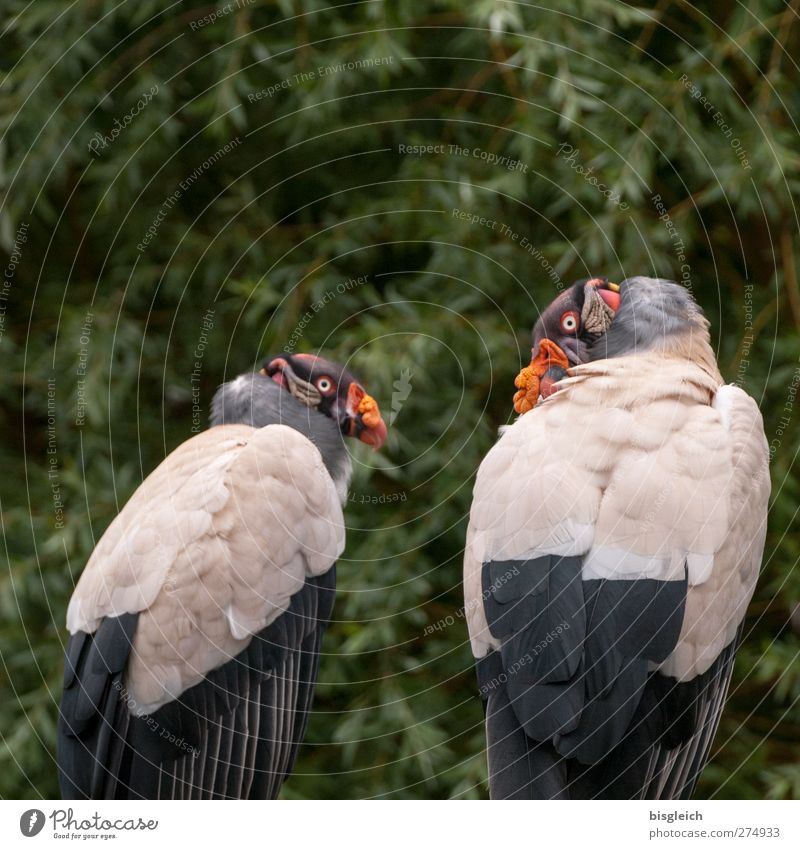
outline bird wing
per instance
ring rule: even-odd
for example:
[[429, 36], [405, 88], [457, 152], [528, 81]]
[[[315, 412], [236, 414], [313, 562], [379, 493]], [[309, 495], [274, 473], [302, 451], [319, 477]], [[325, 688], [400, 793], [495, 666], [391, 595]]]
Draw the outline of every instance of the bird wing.
[[[335, 487], [314, 444], [294, 430], [277, 424], [259, 429], [236, 425], [213, 428], [178, 447], [143, 483], [104, 534], [79, 581], [68, 610], [69, 641], [61, 712], [60, 761], [68, 792], [143, 795], [227, 795], [230, 790], [276, 793], [302, 737], [316, 675], [320, 639], [333, 605], [333, 565], [344, 547], [343, 516]], [[208, 763], [227, 762], [225, 781], [216, 767], [212, 779]], [[174, 771], [194, 769], [194, 780]]]
[[[599, 764], [634, 727], [644, 727], [637, 712], [656, 669], [667, 684], [709, 684], [717, 716], [730, 672], [720, 659], [733, 640], [753, 588], [761, 553], [768, 486], [764, 437], [757, 406], [738, 390], [723, 388], [717, 404], [714, 378], [692, 364], [651, 354], [593, 363], [573, 370], [563, 389], [507, 429], [481, 465], [476, 482], [465, 556], [466, 613], [474, 653], [479, 659], [497, 650], [501, 657], [502, 678], [521, 726], [533, 740], [551, 740], [557, 752], [587, 767]], [[764, 481], [744, 517], [742, 472], [757, 468]], [[642, 738], [652, 748], [676, 717], [659, 715]], [[684, 717], [682, 740], [696, 734], [697, 722], [688, 733], [686, 712], [675, 692], [660, 706]], [[741, 566], [735, 547], [747, 536], [747, 566]], [[699, 614], [712, 598], [714, 622], [706, 622]], [[498, 682], [481, 680], [484, 693]]]
[[[651, 798], [690, 798], [710, 752], [728, 690], [747, 607], [755, 588], [763, 556], [770, 489], [769, 452], [757, 403], [736, 386], [722, 386], [716, 393], [713, 406], [720, 416], [730, 444], [732, 468], [731, 483], [727, 493], [729, 508], [728, 531], [720, 549], [715, 553], [713, 567], [705, 581], [689, 588], [683, 624], [676, 649], [652, 677], [650, 685], [662, 704], [672, 705], [671, 716], [662, 717], [661, 727], [666, 729], [659, 738], [645, 730], [637, 753], [634, 739], [628, 754], [631, 763], [637, 763], [647, 781], [645, 795]], [[639, 713], [644, 731], [658, 712], [645, 703], [640, 706]], [[648, 737], [659, 741], [647, 749]], [[648, 693], [650, 703], [657, 701]]]

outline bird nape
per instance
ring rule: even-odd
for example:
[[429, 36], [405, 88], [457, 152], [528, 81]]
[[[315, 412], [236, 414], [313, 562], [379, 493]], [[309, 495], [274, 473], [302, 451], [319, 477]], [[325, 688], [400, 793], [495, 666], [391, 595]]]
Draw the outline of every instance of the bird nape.
[[211, 428], [180, 445], [147, 477], [100, 539], [76, 586], [67, 613], [68, 640], [58, 727], [58, 767], [63, 798], [275, 798], [293, 767], [311, 709], [323, 634], [331, 617], [335, 588], [335, 563], [346, 543], [342, 512], [352, 469], [343, 436], [356, 438], [378, 449], [387, 436], [378, 405], [347, 370], [320, 357], [287, 353], [268, 359], [259, 373], [243, 375], [219, 388], [212, 403]]
[[689, 798], [707, 760], [723, 706], [744, 616], [755, 586], [763, 552], [769, 491], [768, 450], [758, 405], [741, 389], [723, 384], [709, 341], [708, 322], [686, 289], [668, 280], [634, 277], [616, 285], [601, 277], [579, 281], [554, 300], [533, 327], [532, 362], [517, 376], [514, 405], [521, 418], [507, 428], [481, 464], [474, 489], [464, 562], [465, 606], [484, 710], [492, 798]]

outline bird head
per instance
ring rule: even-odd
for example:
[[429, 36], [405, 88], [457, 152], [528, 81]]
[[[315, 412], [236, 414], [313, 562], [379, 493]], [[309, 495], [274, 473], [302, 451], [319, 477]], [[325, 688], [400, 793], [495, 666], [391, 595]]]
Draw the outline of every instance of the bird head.
[[546, 398], [556, 390], [555, 384], [567, 375], [568, 368], [601, 359], [655, 350], [681, 349], [704, 368], [716, 370], [713, 355], [708, 345], [708, 323], [689, 292], [682, 286], [669, 280], [636, 276], [625, 280], [618, 285], [601, 276], [578, 281], [556, 298], [543, 312], [532, 330], [532, 362], [520, 372], [515, 381], [514, 409], [521, 415], [533, 408], [541, 397]]
[[556, 298], [543, 312], [533, 328], [532, 362], [520, 372], [515, 381], [518, 390], [514, 397], [514, 409], [521, 415], [534, 407], [540, 396], [547, 398], [555, 389], [555, 383], [566, 375], [569, 367], [589, 361], [591, 347], [609, 328], [620, 305], [620, 287], [604, 278], [591, 278], [578, 281]]
[[381, 416], [377, 402], [369, 395], [351, 373], [339, 365], [321, 357], [305, 353], [295, 354], [283, 353], [265, 360], [261, 374], [270, 378], [300, 402], [336, 421], [344, 435], [356, 438], [377, 450], [383, 445], [387, 435], [387, 428]]

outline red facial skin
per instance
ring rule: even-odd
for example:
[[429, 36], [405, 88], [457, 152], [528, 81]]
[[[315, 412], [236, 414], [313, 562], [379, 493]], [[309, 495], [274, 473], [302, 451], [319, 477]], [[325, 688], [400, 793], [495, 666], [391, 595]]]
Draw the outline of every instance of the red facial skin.
[[[260, 372], [288, 391], [290, 387], [290, 378], [298, 378], [305, 381], [307, 376], [299, 364], [295, 363], [296, 368], [304, 372], [302, 379], [292, 367], [292, 361], [301, 360], [303, 365], [310, 364], [310, 381], [323, 396], [323, 407], [320, 411], [338, 421], [345, 435], [356, 438], [377, 450], [383, 445], [387, 436], [387, 430], [377, 403], [349, 373], [332, 363], [309, 354], [295, 354], [274, 358]], [[324, 379], [330, 382], [330, 388], [320, 389], [320, 382]]]

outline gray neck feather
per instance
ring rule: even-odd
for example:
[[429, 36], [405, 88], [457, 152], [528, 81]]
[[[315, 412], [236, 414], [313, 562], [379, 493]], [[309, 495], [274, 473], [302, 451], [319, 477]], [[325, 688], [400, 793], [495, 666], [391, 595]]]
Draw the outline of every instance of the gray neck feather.
[[210, 422], [211, 426], [226, 424], [244, 424], [258, 428], [273, 424], [283, 424], [296, 430], [308, 438], [320, 451], [323, 461], [335, 484], [342, 502], [346, 500], [352, 469], [351, 460], [338, 425], [329, 417], [303, 404], [269, 378], [256, 374], [244, 374], [219, 387], [212, 400]]
[[591, 361], [634, 353], [642, 353], [660, 348], [668, 337], [693, 331], [707, 334], [708, 323], [689, 292], [681, 285], [665, 279], [637, 276], [624, 280], [620, 285], [620, 306], [607, 332], [592, 346], [589, 357]]

